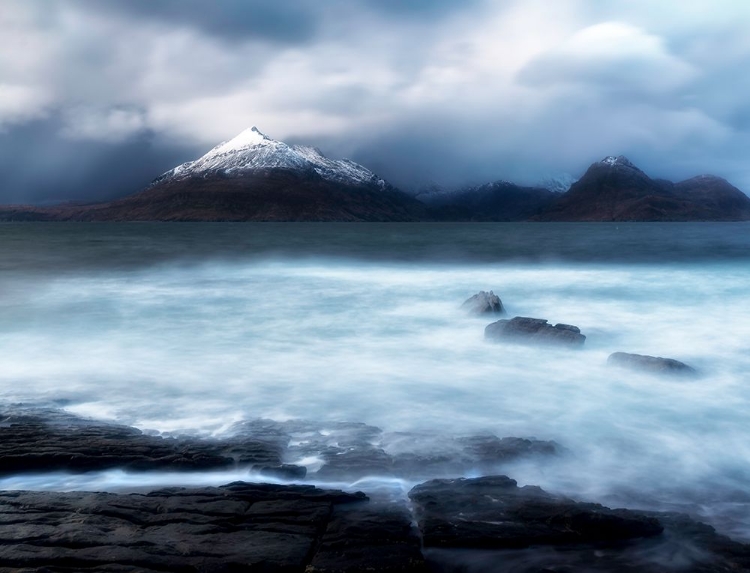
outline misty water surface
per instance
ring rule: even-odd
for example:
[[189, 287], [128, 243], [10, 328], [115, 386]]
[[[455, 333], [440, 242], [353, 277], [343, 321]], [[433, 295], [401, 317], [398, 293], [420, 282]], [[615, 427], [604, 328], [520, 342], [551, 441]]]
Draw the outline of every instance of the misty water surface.
[[[55, 404], [81, 415], [130, 424], [151, 431], [219, 435], [238, 419], [259, 418], [367, 422], [388, 432], [413, 431], [436, 435], [460, 435], [476, 432], [554, 440], [569, 451], [558, 460], [528, 461], [503, 469], [522, 484], [534, 484], [579, 498], [637, 507], [685, 508], [709, 517], [736, 535], [747, 536], [750, 495], [750, 383], [750, 226], [746, 224], [371, 224], [153, 224], [26, 224], [0, 226], [0, 344], [3, 354], [0, 396], [5, 403]], [[532, 316], [577, 325], [588, 338], [582, 351], [487, 344], [482, 332], [491, 319], [465, 316], [459, 304], [480, 289], [498, 292], [510, 315]], [[696, 379], [660, 378], [606, 367], [607, 356], [616, 350], [682, 359], [701, 372]], [[39, 487], [30, 476], [3, 481], [2, 487]], [[88, 482], [79, 479], [68, 487], [85, 488]]]

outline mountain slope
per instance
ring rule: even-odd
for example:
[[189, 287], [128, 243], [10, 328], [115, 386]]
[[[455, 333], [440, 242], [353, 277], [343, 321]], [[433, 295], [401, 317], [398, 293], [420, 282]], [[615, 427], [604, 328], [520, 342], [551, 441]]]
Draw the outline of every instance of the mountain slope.
[[425, 207], [415, 200], [392, 188], [381, 189], [329, 181], [314, 173], [277, 168], [273, 169], [256, 169], [240, 175], [212, 175], [204, 177], [189, 177], [163, 181], [140, 193], [120, 200], [98, 205], [66, 208], [59, 213], [58, 220], [102, 221], [409, 221], [420, 220], [426, 216]]
[[750, 198], [724, 180], [713, 176], [701, 176], [675, 184], [664, 180], [652, 179], [623, 156], [615, 157], [610, 156], [590, 166], [582, 178], [575, 183], [544, 212], [533, 219], [543, 221], [726, 221], [750, 219]]
[[462, 221], [523, 221], [544, 212], [559, 195], [547, 189], [519, 186], [506, 181], [498, 181], [482, 185], [463, 188], [456, 191], [434, 191], [417, 195], [417, 199], [428, 205], [433, 216], [439, 220]]

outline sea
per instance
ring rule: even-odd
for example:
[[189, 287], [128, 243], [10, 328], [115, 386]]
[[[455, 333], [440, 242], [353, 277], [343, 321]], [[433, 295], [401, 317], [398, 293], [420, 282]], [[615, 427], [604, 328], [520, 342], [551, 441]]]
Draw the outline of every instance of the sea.
[[[737, 539], [750, 541], [750, 223], [9, 223], [0, 225], [0, 404], [53, 406], [81, 416], [131, 425], [158, 435], [223, 436], [238, 420], [259, 419], [363, 422], [390, 432], [410, 432], [449, 437], [482, 433], [553, 440], [565, 455], [518, 461], [502, 469], [522, 485], [532, 484], [570, 497], [614, 506], [687, 511]], [[484, 327], [499, 317], [467, 315], [461, 303], [482, 289], [500, 295], [509, 317], [525, 315], [578, 326], [587, 338], [582, 350], [485, 342]], [[159, 477], [107, 472], [97, 474], [9, 476], [0, 480], [0, 489], [117, 489], [132, 482], [158, 484]], [[673, 358], [694, 367], [699, 375], [688, 378], [659, 376], [607, 366], [608, 355], [618, 351]], [[163, 475], [164, 482], [221, 484], [243, 475]]]

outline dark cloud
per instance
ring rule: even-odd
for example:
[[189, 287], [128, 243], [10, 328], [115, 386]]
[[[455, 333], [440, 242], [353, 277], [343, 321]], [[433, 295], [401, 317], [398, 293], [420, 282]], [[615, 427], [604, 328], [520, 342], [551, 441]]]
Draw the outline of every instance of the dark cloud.
[[478, 4], [478, 0], [362, 0], [363, 4], [380, 11], [393, 14], [421, 17], [438, 16], [444, 16], [458, 11], [470, 9], [474, 5]]
[[213, 2], [202, 0], [106, 0], [74, 0], [74, 3], [89, 9], [112, 14], [114, 17], [118, 14], [137, 19], [156, 20], [168, 26], [187, 25], [216, 37], [228, 40], [259, 39], [295, 44], [307, 42], [314, 36], [318, 21], [313, 3], [306, 0], [296, 0], [293, 6], [278, 0], [225, 0]]
[[750, 65], [750, 51], [745, 32], [750, 21], [750, 9], [727, 1], [720, 9], [668, 0], [655, 4], [646, 0], [504, 1], [399, 0], [126, 0], [4, 0], [0, 33], [0, 202], [66, 199], [101, 199], [133, 192], [178, 163], [198, 157], [215, 144], [255, 124], [273, 138], [317, 146], [332, 157], [350, 157], [405, 188], [432, 181], [448, 186], [503, 178], [529, 184], [560, 171], [578, 175], [602, 156], [624, 154], [653, 176], [677, 179], [712, 171], [748, 192], [750, 181], [745, 152], [750, 146], [750, 75], [739, 73]]
[[16, 126], [0, 133], [0, 203], [22, 203], [41, 204], [68, 201], [94, 201], [111, 199], [138, 191], [160, 174], [174, 166], [195, 156], [196, 150], [159, 145], [151, 134], [145, 134], [125, 142], [109, 143], [90, 141], [75, 141], [56, 135], [61, 132], [61, 123], [57, 117]]

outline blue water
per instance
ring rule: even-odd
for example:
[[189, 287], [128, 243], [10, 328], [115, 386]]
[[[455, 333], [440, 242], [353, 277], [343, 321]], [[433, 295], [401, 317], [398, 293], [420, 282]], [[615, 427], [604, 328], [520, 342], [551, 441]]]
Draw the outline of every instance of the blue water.
[[[633, 506], [687, 509], [709, 517], [739, 537], [750, 529], [750, 434], [750, 224], [344, 224], [9, 224], [0, 226], [0, 402], [56, 404], [78, 414], [130, 424], [150, 431], [219, 435], [235, 421], [250, 418], [364, 421], [390, 432], [409, 430], [451, 435], [480, 431], [555, 440], [570, 452], [558, 460], [528, 461], [506, 468], [514, 479], [580, 498]], [[578, 325], [588, 337], [583, 351], [486, 344], [482, 330], [492, 319], [468, 317], [458, 307], [474, 292], [493, 289], [511, 314]], [[609, 368], [605, 359], [616, 350], [682, 359], [700, 371], [696, 379], [662, 378]], [[13, 487], [34, 487], [31, 478], [14, 478]]]

